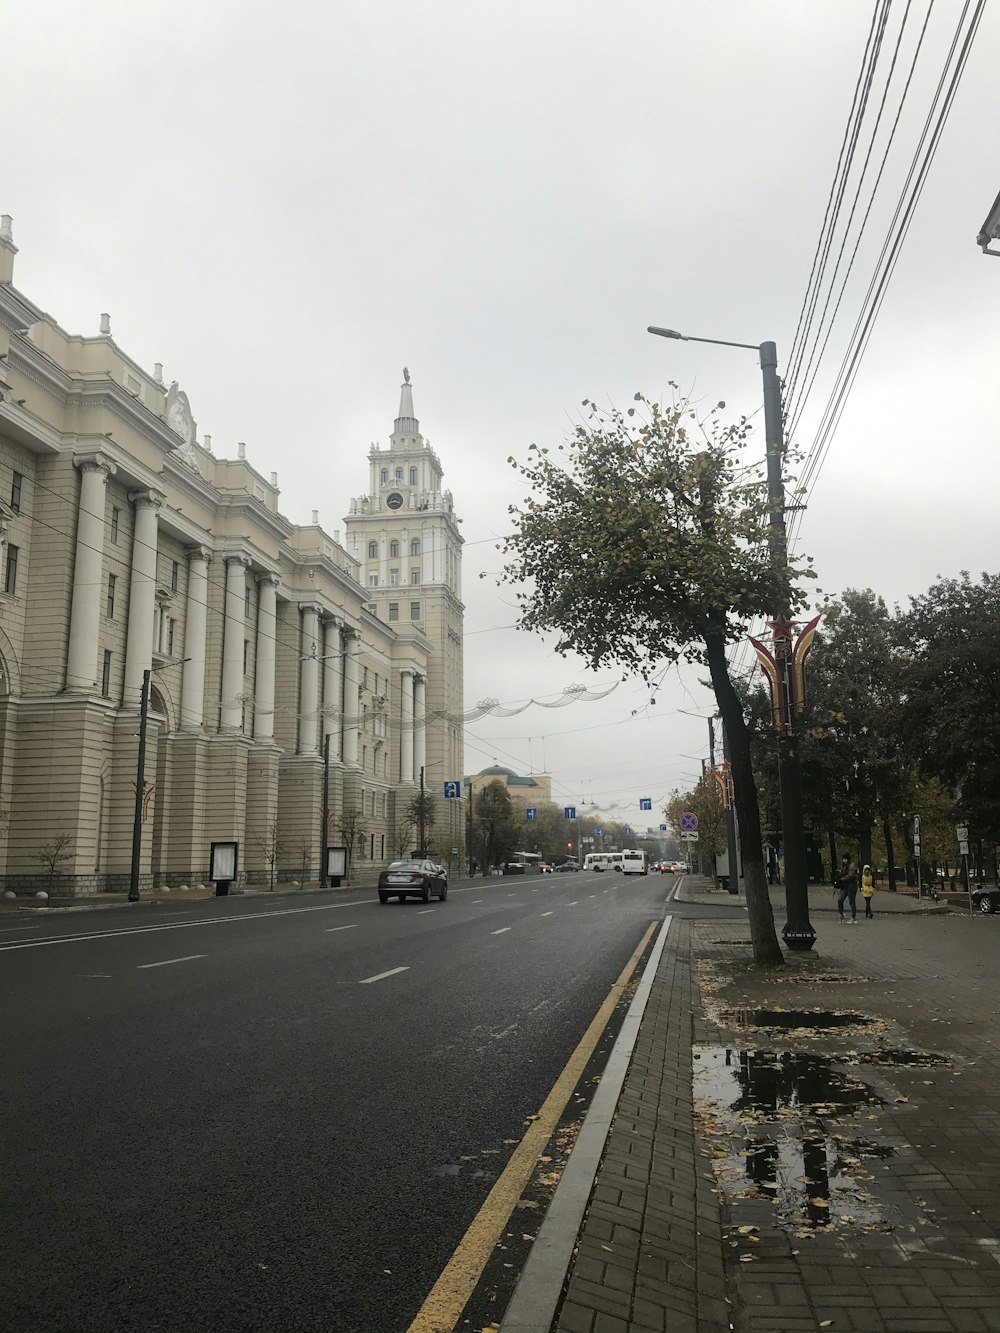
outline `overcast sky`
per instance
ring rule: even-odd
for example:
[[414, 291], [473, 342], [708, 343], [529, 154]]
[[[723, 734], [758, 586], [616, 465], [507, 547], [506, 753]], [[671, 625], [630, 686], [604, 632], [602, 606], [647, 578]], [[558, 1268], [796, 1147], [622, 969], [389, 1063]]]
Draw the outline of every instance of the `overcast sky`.
[[[511, 594], [478, 574], [496, 570], [508, 504], [524, 494], [506, 458], [566, 437], [585, 397], [625, 404], [638, 388], [655, 397], [670, 379], [739, 413], [759, 410], [761, 381], [755, 353], [650, 338], [647, 323], [744, 343], [775, 339], [782, 369], [789, 355], [871, 17], [870, 0], [679, 0], [470, 3], [261, 3], [257, 0], [32, 0], [5, 13], [0, 210], [14, 215], [17, 286], [73, 333], [97, 334], [100, 311], [110, 311], [115, 340], [140, 363], [179, 381], [217, 454], [234, 457], [239, 440], [260, 472], [278, 469], [286, 516], [340, 530], [350, 497], [367, 488], [367, 448], [391, 433], [403, 364], [412, 371], [416, 412], [443, 465], [463, 524], [467, 708], [481, 698], [556, 700], [570, 684], [611, 685], [615, 670], [589, 674], [543, 641], [512, 631]], [[1000, 424], [1000, 262], [983, 256], [974, 239], [1000, 186], [996, 107], [1000, 5], [987, 12], [857, 381], [800, 531], [826, 591], [870, 585], [894, 602], [959, 569], [997, 569], [996, 459]], [[669, 672], [652, 708], [647, 687], [627, 681], [602, 701], [475, 722], [466, 728], [468, 773], [494, 762], [552, 774], [556, 800], [638, 816], [638, 797], [660, 799], [697, 776], [707, 726], [677, 710], [711, 711], [696, 669]], [[959, 0], [937, 0], [857, 267], [796, 439], [811, 445], [961, 11]], [[927, 0], [915, 0], [899, 58], [908, 64]], [[903, 15], [896, 0], [886, 36], [887, 59]]]

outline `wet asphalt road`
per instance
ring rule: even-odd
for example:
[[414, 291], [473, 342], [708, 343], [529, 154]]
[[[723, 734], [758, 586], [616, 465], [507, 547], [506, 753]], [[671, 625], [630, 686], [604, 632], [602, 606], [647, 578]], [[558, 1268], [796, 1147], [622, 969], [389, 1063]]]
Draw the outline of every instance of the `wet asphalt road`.
[[[390, 1333], [405, 1330], [432, 1285], [650, 922], [662, 918], [672, 879], [578, 874], [454, 883], [446, 903], [377, 905], [369, 894], [279, 895], [0, 921], [3, 1074], [2, 1129], [7, 1161], [0, 1192], [6, 1243], [0, 1276], [0, 1323], [21, 1333], [86, 1333], [110, 1330], [281, 1330], [285, 1333]], [[681, 914], [738, 915], [738, 909], [671, 908]]]

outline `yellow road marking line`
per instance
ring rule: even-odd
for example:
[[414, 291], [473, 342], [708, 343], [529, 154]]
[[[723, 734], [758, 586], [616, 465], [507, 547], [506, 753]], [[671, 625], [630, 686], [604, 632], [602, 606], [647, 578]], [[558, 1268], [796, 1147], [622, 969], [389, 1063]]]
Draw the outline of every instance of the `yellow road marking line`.
[[451, 1333], [477, 1284], [518, 1200], [536, 1168], [538, 1160], [556, 1127], [572, 1092], [595, 1049], [620, 998], [657, 926], [654, 921], [649, 927], [549, 1093], [537, 1117], [529, 1127], [410, 1326], [407, 1333]]

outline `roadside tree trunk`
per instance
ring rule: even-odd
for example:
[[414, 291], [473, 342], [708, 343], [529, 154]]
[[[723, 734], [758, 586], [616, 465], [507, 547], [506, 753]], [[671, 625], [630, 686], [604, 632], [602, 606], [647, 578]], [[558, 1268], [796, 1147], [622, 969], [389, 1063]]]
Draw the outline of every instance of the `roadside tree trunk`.
[[758, 796], [753, 772], [750, 739], [741, 704], [729, 676], [724, 637], [721, 633], [706, 636], [707, 655], [714, 692], [728, 734], [735, 801], [739, 826], [739, 837], [754, 962], [764, 965], [781, 965], [783, 956], [776, 932], [763, 857]]

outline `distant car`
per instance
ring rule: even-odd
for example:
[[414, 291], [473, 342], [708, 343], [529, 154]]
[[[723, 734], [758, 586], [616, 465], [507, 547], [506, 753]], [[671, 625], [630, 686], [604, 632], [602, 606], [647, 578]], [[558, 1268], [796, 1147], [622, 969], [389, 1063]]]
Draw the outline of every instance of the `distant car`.
[[411, 896], [419, 897], [424, 903], [429, 902], [432, 893], [441, 901], [446, 900], [448, 887], [446, 870], [427, 858], [393, 862], [379, 874], [378, 895], [380, 903], [386, 904], [390, 897], [397, 896], [401, 902]]
[[507, 862], [503, 864], [502, 873], [504, 876], [517, 875], [522, 875], [526, 873], [526, 869], [524, 863], [520, 862]]
[[552, 873], [554, 868], [551, 863], [543, 862], [539, 864], [538, 868], [541, 873]]
[[971, 894], [973, 906], [984, 914], [991, 914], [1000, 910], [1000, 888], [976, 889]]
[[567, 861], [556, 866], [554, 868], [556, 872], [567, 872], [578, 871], [579, 867], [577, 863], [571, 861]]

